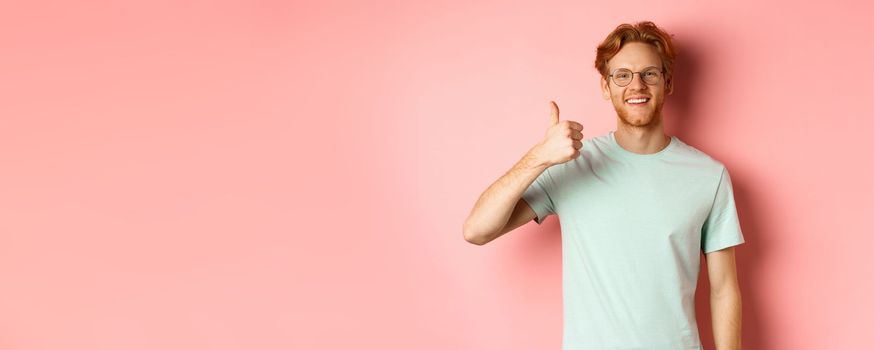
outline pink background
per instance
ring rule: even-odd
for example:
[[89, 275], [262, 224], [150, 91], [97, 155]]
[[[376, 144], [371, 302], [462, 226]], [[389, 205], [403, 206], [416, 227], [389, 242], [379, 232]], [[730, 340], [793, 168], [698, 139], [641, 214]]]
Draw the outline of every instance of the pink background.
[[[0, 349], [558, 349], [562, 343], [561, 252], [558, 220], [553, 216], [541, 228], [532, 222], [483, 247], [464, 242], [460, 227], [480, 193], [541, 139], [546, 129], [551, 98], [561, 106], [561, 117], [584, 123], [587, 138], [615, 129], [615, 112], [600, 96], [593, 60], [596, 44], [619, 23], [650, 19], [673, 34], [682, 55], [677, 65], [676, 90], [666, 104], [667, 131], [725, 163], [731, 172], [746, 242], [737, 252], [743, 303], [743, 342], [746, 349], [849, 349], [870, 346], [874, 263], [871, 253], [874, 213], [872, 79], [871, 5], [861, 1], [763, 3], [747, 0], [704, 4], [697, 1], [563, 2], [405, 2], [157, 1], [3, 2], [0, 12]], [[699, 327], [706, 347], [713, 349], [705, 269], [698, 290]]]

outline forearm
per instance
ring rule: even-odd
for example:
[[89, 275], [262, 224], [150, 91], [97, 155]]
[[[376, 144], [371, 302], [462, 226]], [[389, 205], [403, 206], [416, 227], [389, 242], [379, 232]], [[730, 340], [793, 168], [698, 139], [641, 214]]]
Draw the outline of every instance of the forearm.
[[711, 293], [711, 299], [710, 297], [713, 330], [714, 338], [717, 350], [737, 350], [741, 349], [741, 321], [742, 315], [741, 308], [741, 295], [738, 288], [732, 288], [728, 290], [715, 293]]
[[545, 162], [540, 159], [533, 150], [527, 153], [509, 170], [482, 193], [464, 224], [465, 236], [486, 238], [499, 232], [507, 223], [516, 204], [524, 192], [533, 182], [548, 166]]

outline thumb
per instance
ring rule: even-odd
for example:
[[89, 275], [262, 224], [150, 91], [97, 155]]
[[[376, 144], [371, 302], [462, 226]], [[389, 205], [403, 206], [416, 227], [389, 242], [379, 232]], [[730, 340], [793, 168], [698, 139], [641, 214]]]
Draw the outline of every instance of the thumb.
[[550, 101], [551, 109], [551, 124], [549, 125], [554, 125], [558, 123], [559, 121], [559, 109], [557, 105], [554, 101]]

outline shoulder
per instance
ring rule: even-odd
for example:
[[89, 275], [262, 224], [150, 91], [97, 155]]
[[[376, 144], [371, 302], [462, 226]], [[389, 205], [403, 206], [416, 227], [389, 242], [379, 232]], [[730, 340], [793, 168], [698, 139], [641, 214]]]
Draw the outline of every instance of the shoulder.
[[606, 145], [609, 143], [610, 139], [610, 133], [608, 132], [609, 133], [602, 134], [598, 136], [585, 139], [584, 138], [584, 142], [588, 142], [590, 144], [602, 145]]
[[708, 169], [717, 173], [717, 176], [721, 174], [725, 169], [724, 163], [708, 154], [695, 147], [684, 142], [678, 138], [674, 139], [678, 141], [677, 146], [674, 151], [674, 155], [677, 159], [690, 164]]
[[595, 159], [605, 157], [608, 152], [610, 145], [611, 141], [609, 133], [594, 137], [583, 139], [583, 146], [581, 150], [583, 153], [584, 159]]

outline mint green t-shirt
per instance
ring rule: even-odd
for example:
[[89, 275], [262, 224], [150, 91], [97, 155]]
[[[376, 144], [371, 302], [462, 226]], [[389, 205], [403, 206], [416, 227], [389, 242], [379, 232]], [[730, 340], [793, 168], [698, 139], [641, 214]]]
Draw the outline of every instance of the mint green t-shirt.
[[701, 252], [707, 253], [744, 243], [737, 215], [729, 173], [722, 163], [673, 136], [669, 145], [657, 153], [643, 155], [631, 152], [617, 144], [612, 130], [609, 134], [584, 140], [580, 158], [547, 168], [525, 191], [522, 197], [536, 213], [535, 223], [541, 224], [548, 215], [556, 214], [560, 220], [562, 243], [563, 306], [564, 310], [563, 350], [602, 350], [671, 350], [702, 349], [696, 322], [694, 298], [700, 267]]

